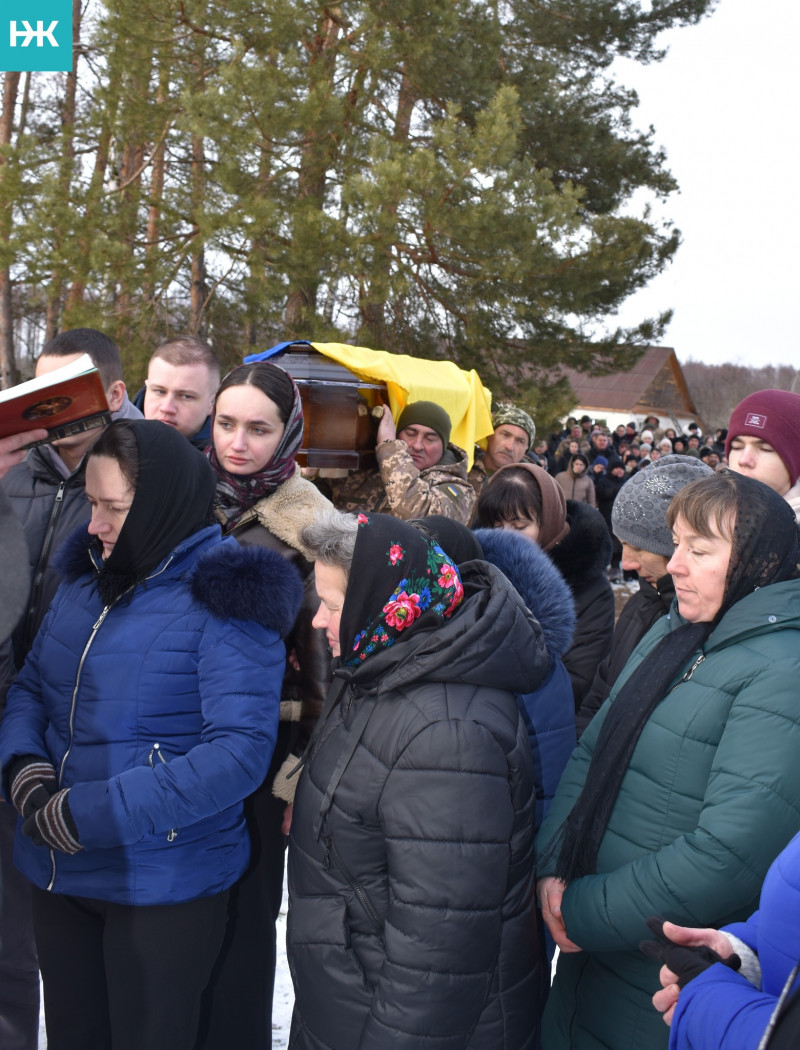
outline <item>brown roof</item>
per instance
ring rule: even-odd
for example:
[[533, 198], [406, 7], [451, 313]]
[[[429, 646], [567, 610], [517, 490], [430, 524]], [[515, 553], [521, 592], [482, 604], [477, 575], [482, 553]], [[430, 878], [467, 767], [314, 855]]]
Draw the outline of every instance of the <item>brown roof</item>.
[[597, 410], [628, 412], [639, 414], [652, 411], [656, 414], [660, 411], [696, 415], [697, 411], [688, 389], [684, 375], [673, 349], [666, 347], [648, 347], [639, 358], [623, 371], [597, 376], [589, 376], [571, 369], [564, 369], [576, 396], [576, 403], [579, 407]]

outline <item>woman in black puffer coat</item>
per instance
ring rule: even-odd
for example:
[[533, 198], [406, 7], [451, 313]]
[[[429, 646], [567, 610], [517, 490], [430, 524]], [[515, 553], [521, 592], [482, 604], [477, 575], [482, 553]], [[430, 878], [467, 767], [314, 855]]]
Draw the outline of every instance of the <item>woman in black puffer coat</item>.
[[316, 553], [315, 580], [321, 604], [314, 623], [325, 631], [335, 657], [334, 683], [310, 746], [296, 794], [289, 852], [288, 955], [296, 993], [290, 1045], [293, 1050], [420, 1050], [534, 1050], [538, 1043], [542, 975], [534, 911], [531, 907], [533, 775], [529, 745], [513, 693], [534, 690], [547, 673], [548, 662], [540, 627], [503, 575], [485, 562], [466, 562], [459, 571], [438, 545], [408, 524], [387, 516], [330, 512], [303, 532], [304, 543]]

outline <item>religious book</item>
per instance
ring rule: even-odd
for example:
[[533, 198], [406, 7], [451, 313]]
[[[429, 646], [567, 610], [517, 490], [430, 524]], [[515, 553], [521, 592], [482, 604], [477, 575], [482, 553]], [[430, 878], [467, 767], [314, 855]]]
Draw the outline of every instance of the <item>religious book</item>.
[[85, 354], [72, 363], [0, 392], [0, 438], [39, 428], [47, 428], [47, 438], [31, 443], [30, 447], [106, 426], [112, 419], [100, 376], [89, 355]]

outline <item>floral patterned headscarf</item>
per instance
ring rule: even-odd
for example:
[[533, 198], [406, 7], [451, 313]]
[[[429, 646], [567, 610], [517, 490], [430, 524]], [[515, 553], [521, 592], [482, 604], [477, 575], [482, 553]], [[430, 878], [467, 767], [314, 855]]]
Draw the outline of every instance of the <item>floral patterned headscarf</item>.
[[437, 543], [425, 536], [412, 526], [389, 515], [360, 513], [358, 517], [359, 527], [343, 609], [340, 631], [342, 662], [347, 666], [358, 666], [371, 655], [405, 638], [410, 630], [434, 626], [452, 615], [463, 599], [464, 593], [458, 569]]

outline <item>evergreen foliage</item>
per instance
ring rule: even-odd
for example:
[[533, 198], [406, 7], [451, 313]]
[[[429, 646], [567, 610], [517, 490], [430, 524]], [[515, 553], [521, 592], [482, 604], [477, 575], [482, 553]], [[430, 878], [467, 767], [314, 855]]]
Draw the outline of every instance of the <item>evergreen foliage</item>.
[[196, 332], [210, 338], [228, 364], [281, 338], [340, 339], [422, 356], [449, 358], [477, 370], [495, 392], [552, 412], [564, 394], [551, 375], [558, 363], [592, 371], [617, 368], [621, 353], [659, 339], [669, 315], [644, 320], [632, 330], [613, 325], [618, 305], [664, 267], [679, 246], [680, 232], [651, 218], [647, 203], [677, 189], [653, 131], [634, 128], [635, 94], [614, 81], [609, 68], [618, 54], [652, 62], [661, 30], [703, 18], [714, 0], [557, 0], [532, 4], [511, 0], [372, 0], [327, 7], [304, 0], [184, 0], [179, 4], [91, 0], [82, 17], [76, 0], [77, 34], [75, 74], [29, 74], [24, 89], [3, 96], [10, 134], [0, 144], [0, 264], [8, 273], [17, 356], [61, 328], [93, 324], [119, 339], [131, 385], [141, 378], [151, 348], [169, 333]]

